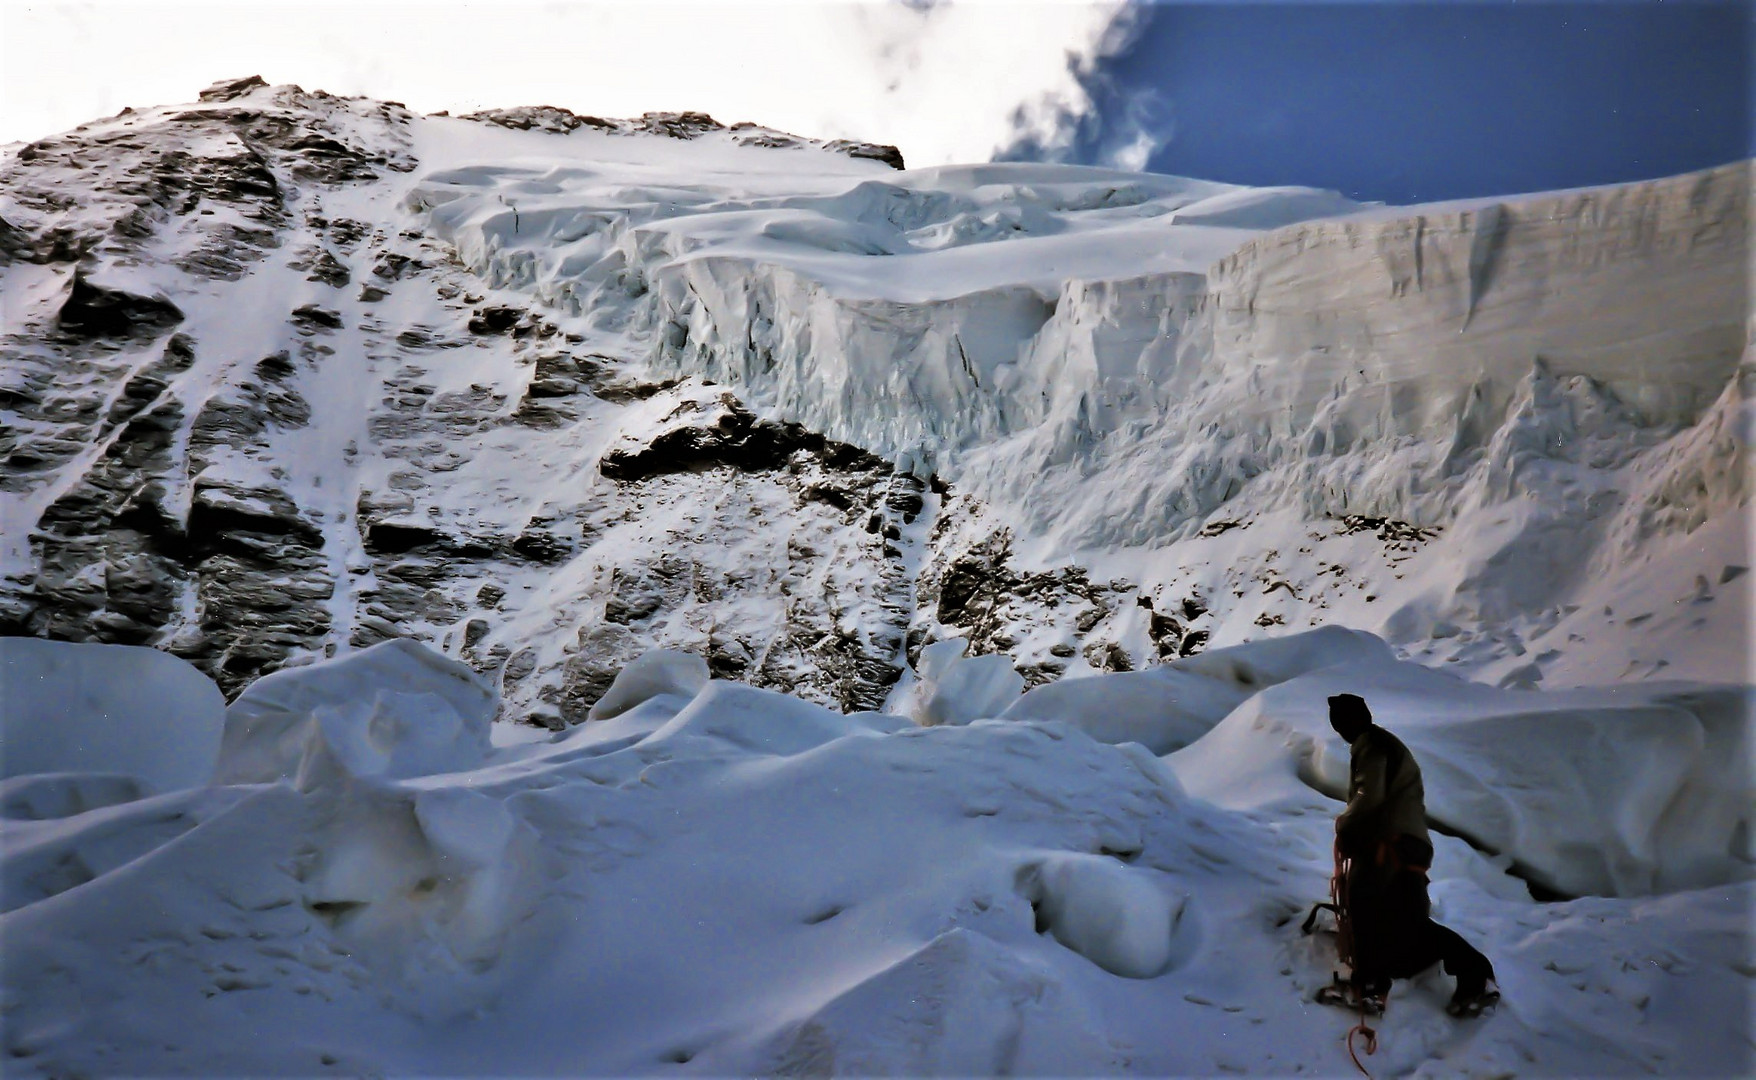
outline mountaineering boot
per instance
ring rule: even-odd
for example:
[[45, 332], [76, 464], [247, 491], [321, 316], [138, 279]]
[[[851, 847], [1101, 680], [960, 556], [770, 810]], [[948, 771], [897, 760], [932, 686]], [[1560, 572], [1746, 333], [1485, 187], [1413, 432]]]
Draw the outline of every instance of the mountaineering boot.
[[1470, 990], [1460, 986], [1446, 1007], [1447, 1012], [1452, 1016], [1458, 1018], [1474, 1018], [1493, 1008], [1500, 999], [1501, 995], [1497, 987], [1485, 985], [1479, 989]]
[[1337, 1006], [1352, 1011], [1358, 1011], [1370, 1016], [1379, 1016], [1384, 1013], [1387, 994], [1374, 988], [1363, 989], [1351, 980], [1344, 980], [1337, 974], [1332, 983], [1319, 989], [1314, 998], [1315, 1003]]

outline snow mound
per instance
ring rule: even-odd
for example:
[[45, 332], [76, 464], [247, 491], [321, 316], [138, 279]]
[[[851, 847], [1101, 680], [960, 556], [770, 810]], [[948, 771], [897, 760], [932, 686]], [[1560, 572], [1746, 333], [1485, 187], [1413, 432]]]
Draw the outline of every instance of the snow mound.
[[[6, 856], [0, 864], [0, 909], [10, 912], [77, 889], [146, 858], [201, 826], [205, 820], [237, 799], [232, 789], [187, 788], [161, 795], [86, 807], [82, 812], [66, 803], [37, 804], [35, 809], [74, 811], [22, 820], [10, 814], [0, 825]], [[128, 794], [125, 788], [86, 793], [115, 796]], [[63, 795], [72, 794], [65, 785], [58, 785]]]
[[213, 773], [226, 715], [224, 698], [212, 681], [181, 659], [153, 649], [118, 645], [89, 645], [0, 636], [0, 776], [11, 777], [37, 773], [120, 773], [135, 777], [154, 790], [165, 791], [205, 784]]
[[923, 725], [962, 724], [1003, 714], [1021, 694], [1024, 683], [1009, 657], [995, 654], [975, 657], [963, 656], [969, 642], [961, 638], [952, 638], [924, 647], [921, 652], [918, 668], [919, 681], [914, 689], [914, 718]]
[[1144, 873], [1102, 856], [1057, 854], [1021, 868], [1017, 886], [1036, 912], [1038, 928], [1051, 934], [1064, 945], [1113, 974], [1140, 979], [1157, 977], [1189, 954], [1199, 940], [1186, 896], [1169, 896]]
[[528, 911], [535, 885], [536, 839], [530, 828], [510, 813], [504, 802], [456, 785], [418, 790], [394, 787], [349, 789], [326, 808], [303, 871], [302, 903], [347, 942], [377, 963], [389, 979], [414, 983], [434, 971], [482, 970], [498, 961], [507, 931]]
[[1144, 670], [1054, 682], [1030, 690], [1000, 715], [1005, 720], [1058, 720], [1073, 724], [1097, 741], [1113, 744], [1136, 742], [1155, 754], [1167, 754], [1197, 740], [1250, 694], [1226, 681], [1164, 665]]
[[145, 793], [138, 778], [122, 774], [81, 773], [50, 773], [19, 776], [0, 781], [0, 818], [30, 821], [60, 819], [140, 799]]
[[[652, 1074], [688, 1066], [704, 1075], [829, 1073], [1284, 1074], [1312, 1061], [1335, 1068], [1344, 1016], [1308, 1004], [1335, 964], [1325, 939], [1300, 936], [1296, 919], [1326, 888], [1336, 780], [1345, 751], [1320, 744], [1324, 693], [1357, 689], [1420, 754], [1439, 818], [1463, 810], [1486, 819], [1491, 796], [1588, 846], [1587, 817], [1637, 819], [1664, 795], [1614, 752], [1629, 732], [1633, 755], [1660, 759], [1683, 745], [1575, 695], [1496, 691], [1379, 658], [1371, 638], [1332, 633], [1234, 650], [1196, 678], [1240, 694], [1239, 672], [1264, 683], [1201, 740], [1161, 761], [1138, 745], [1106, 746], [1068, 722], [1008, 718], [920, 728], [880, 714], [846, 716], [776, 693], [711, 679], [690, 697], [662, 691], [610, 719], [492, 749], [469, 771], [412, 776], [354, 775], [338, 783], [211, 786], [98, 806], [131, 793], [93, 778], [20, 777], [7, 785], [0, 840], [8, 1054], [35, 1073], [199, 1071], [240, 1075], [287, 1071]], [[1439, 1058], [1472, 1072], [1504, 1071], [1514, 1059], [1557, 1073], [1611, 1074], [1641, 1065], [1735, 1074], [1748, 1047], [1737, 1027], [1703, 1019], [1744, 989], [1749, 883], [1641, 899], [1603, 897], [1537, 905], [1495, 858], [1438, 833], [1433, 890], [1437, 915], [1491, 955], [1510, 1006], [1467, 1030], [1443, 1016], [1447, 976], [1411, 980], [1376, 1060], [1398, 1074]], [[305, 746], [326, 745], [321, 714], [345, 696], [430, 716], [447, 688], [483, 713], [490, 701], [444, 666], [404, 646], [263, 678], [283, 706], [302, 700]], [[1743, 697], [1709, 687], [1669, 687], [1642, 704], [1674, 729], [1693, 715], [1703, 728], [1689, 791], [1666, 812], [1715, 833], [1740, 766]], [[1114, 680], [1075, 680], [1101, 702]], [[1596, 1011], [1576, 1015], [1582, 989]]]
[[710, 675], [707, 663], [698, 656], [678, 650], [661, 649], [647, 652], [622, 669], [603, 696], [590, 709], [588, 719], [596, 721], [609, 720], [662, 695], [674, 695], [686, 700], [694, 698], [708, 683]]
[[1167, 667], [1175, 671], [1204, 676], [1250, 691], [1264, 689], [1313, 672], [1343, 664], [1386, 662], [1394, 659], [1393, 649], [1373, 634], [1336, 626], [1325, 626], [1304, 632], [1208, 651], [1171, 662]]
[[646, 746], [693, 738], [712, 740], [746, 753], [781, 756], [796, 755], [846, 736], [875, 733], [859, 716], [850, 716], [782, 694], [737, 683], [719, 680], [708, 682], [689, 704], [650, 736]]
[[1205, 652], [1144, 670], [1049, 683], [1026, 693], [1000, 715], [1008, 720], [1059, 720], [1075, 725], [1098, 741], [1114, 744], [1133, 741], [1162, 756], [1196, 741], [1255, 692], [1305, 673], [1345, 662], [1391, 659], [1390, 647], [1372, 635], [1336, 627], [1326, 627], [1299, 634]]
[[1646, 685], [1538, 694], [1474, 684], [1410, 663], [1381, 660], [1337, 665], [1284, 681], [1252, 697], [1201, 739], [1167, 759], [1192, 794], [1235, 808], [1283, 805], [1307, 787], [1344, 799], [1348, 772], [1347, 749], [1328, 726], [1326, 698], [1342, 691], [1364, 696], [1377, 721], [1407, 743], [1422, 767], [1429, 818], [1435, 826], [1509, 858], [1527, 878], [1562, 894], [1628, 896], [1700, 887], [1756, 876], [1756, 857], [1749, 840], [1756, 815], [1756, 781], [1748, 766], [1752, 749], [1752, 698], [1749, 689]]
[[215, 782], [234, 784], [296, 779], [302, 788], [323, 785], [344, 776], [410, 777], [466, 769], [480, 763], [489, 750], [489, 727], [498, 706], [497, 694], [467, 667], [411, 640], [399, 638], [338, 658], [273, 673], [252, 684], [227, 710]]
[[801, 1020], [786, 1026], [758, 1056], [757, 1074], [779, 1076], [844, 1075], [966, 1076], [1009, 1075], [1021, 1060], [1049, 1074], [1078, 1075], [1083, 1063], [1102, 1058], [1106, 1048], [1091, 1024], [1071, 1004], [1061, 985], [1043, 970], [1023, 962], [1000, 943], [979, 933], [956, 927], [846, 990]]

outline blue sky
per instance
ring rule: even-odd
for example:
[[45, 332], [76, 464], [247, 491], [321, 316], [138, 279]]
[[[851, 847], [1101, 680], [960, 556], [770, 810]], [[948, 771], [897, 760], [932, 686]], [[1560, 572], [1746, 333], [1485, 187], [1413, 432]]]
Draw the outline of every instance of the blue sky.
[[1600, 2], [1585, 3], [1160, 3], [1143, 10], [1127, 47], [1099, 62], [1085, 82], [1098, 108], [1077, 119], [1072, 145], [1056, 152], [1027, 137], [1003, 152], [1006, 157], [1051, 157], [1092, 164], [1142, 158], [1150, 170], [1252, 184], [1305, 184], [1396, 203], [1587, 185], [1674, 174], [1751, 155], [1752, 5], [1747, 2]]

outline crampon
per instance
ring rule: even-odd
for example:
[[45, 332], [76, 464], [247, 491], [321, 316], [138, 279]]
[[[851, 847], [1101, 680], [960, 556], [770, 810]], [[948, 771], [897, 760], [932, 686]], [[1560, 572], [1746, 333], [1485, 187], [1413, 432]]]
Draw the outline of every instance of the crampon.
[[1466, 1019], [1478, 1017], [1496, 1006], [1502, 996], [1496, 987], [1488, 987], [1477, 993], [1466, 995], [1460, 994], [1453, 997], [1446, 1007], [1447, 1013], [1455, 1018]]
[[1358, 986], [1336, 974], [1331, 984], [1320, 988], [1312, 1000], [1319, 1004], [1339, 1007], [1368, 1016], [1383, 1016], [1386, 1004], [1386, 996], [1381, 993], [1362, 993]]

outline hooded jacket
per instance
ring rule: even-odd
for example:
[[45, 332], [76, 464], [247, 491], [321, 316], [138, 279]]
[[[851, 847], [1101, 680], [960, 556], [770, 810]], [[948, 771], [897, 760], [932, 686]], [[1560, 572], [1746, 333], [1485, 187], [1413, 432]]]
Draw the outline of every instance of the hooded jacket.
[[1361, 858], [1375, 852], [1380, 843], [1403, 835], [1421, 840], [1431, 852], [1431, 842], [1426, 826], [1421, 770], [1404, 744], [1390, 732], [1372, 723], [1350, 744], [1350, 777], [1348, 805], [1336, 820], [1336, 832], [1343, 851]]

